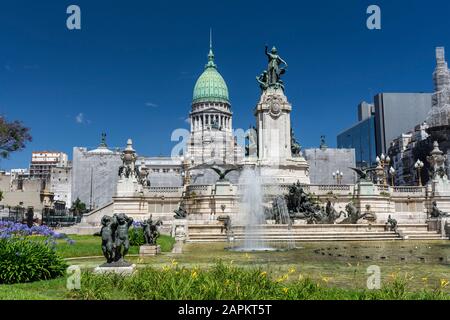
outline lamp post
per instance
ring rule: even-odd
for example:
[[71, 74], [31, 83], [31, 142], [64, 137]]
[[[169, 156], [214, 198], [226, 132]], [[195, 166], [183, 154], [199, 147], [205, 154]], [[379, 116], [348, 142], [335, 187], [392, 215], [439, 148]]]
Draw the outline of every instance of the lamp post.
[[391, 161], [390, 157], [383, 154], [380, 155], [382, 156], [377, 156], [376, 161], [378, 165], [376, 169], [377, 175], [382, 177], [383, 183], [386, 187], [387, 183], [387, 176], [386, 169], [388, 168]]
[[392, 167], [390, 167], [389, 171], [391, 178], [391, 186], [395, 186], [394, 185], [396, 170]]
[[421, 188], [422, 186], [421, 170], [423, 169], [424, 165], [424, 163], [418, 159], [415, 164], [414, 167], [417, 171], [418, 179], [418, 183]]
[[332, 174], [333, 178], [336, 182], [336, 184], [341, 185], [342, 183], [343, 175], [344, 175], [342, 171], [336, 170], [338, 171], [333, 172]]

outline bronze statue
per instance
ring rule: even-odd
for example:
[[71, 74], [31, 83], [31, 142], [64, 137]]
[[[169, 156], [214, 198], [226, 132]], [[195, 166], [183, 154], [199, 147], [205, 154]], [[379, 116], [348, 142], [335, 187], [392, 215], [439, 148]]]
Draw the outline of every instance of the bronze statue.
[[387, 229], [390, 231], [395, 231], [396, 233], [398, 224], [397, 220], [392, 218], [390, 214], [387, 221]]
[[371, 180], [369, 176], [369, 172], [375, 171], [377, 169], [362, 169], [349, 167], [349, 169], [353, 170], [358, 175], [359, 181], [370, 182]]
[[143, 222], [142, 224], [144, 236], [145, 244], [150, 245], [156, 245], [157, 243], [157, 238], [159, 238], [160, 234], [159, 230], [158, 232], [158, 227], [164, 223], [160, 220], [153, 222], [152, 217], [151, 215], [150, 218]]
[[106, 267], [127, 266], [131, 265], [123, 260], [128, 251], [130, 246], [129, 241], [128, 230], [134, 220], [123, 213], [119, 214], [116, 214], [112, 217], [104, 215], [101, 221], [102, 225], [101, 231], [95, 235], [102, 236], [102, 251], [108, 262], [102, 266]]
[[363, 219], [368, 213], [361, 214], [360, 209], [359, 211], [351, 201], [346, 207], [347, 216], [348, 217], [339, 223], [342, 224], [357, 224], [359, 220]]
[[114, 258], [114, 239], [113, 220], [110, 216], [104, 215], [101, 221], [102, 227], [100, 233], [101, 238], [102, 236], [102, 252], [106, 259], [108, 264], [113, 262]]
[[131, 225], [132, 225], [133, 219], [127, 216], [123, 213], [113, 215], [113, 220], [114, 220], [113, 224], [115, 227], [114, 245], [115, 251], [114, 249], [115, 254], [114, 259], [115, 262], [123, 262], [124, 257], [128, 252], [130, 246], [129, 241], [128, 231]]
[[231, 219], [229, 215], [222, 215], [217, 218], [217, 220], [223, 223], [223, 225], [221, 228], [221, 233], [225, 232], [229, 236], [232, 231], [231, 227], [232, 227], [231, 223]]
[[[265, 53], [268, 58], [268, 67], [267, 71], [268, 75], [268, 85], [271, 86], [276, 85], [274, 86], [280, 85], [281, 75], [285, 73], [287, 68], [287, 64], [278, 54], [277, 48], [273, 47], [269, 53], [268, 48], [266, 44], [265, 49]], [[283, 68], [279, 66], [284, 65]]]
[[264, 70], [262, 74], [256, 78], [259, 84], [262, 91], [265, 91], [268, 87], [268, 75], [266, 70]]
[[292, 128], [291, 129], [291, 153], [293, 157], [300, 157], [301, 153], [301, 147], [299, 143], [297, 142]]
[[323, 220], [325, 214], [318, 204], [313, 201], [312, 197], [304, 191], [303, 186], [298, 182], [291, 186], [288, 193], [285, 197], [287, 207], [289, 214], [291, 220], [299, 219], [300, 220], [306, 220], [310, 224], [314, 224], [318, 223]]
[[175, 219], [186, 219], [188, 214], [188, 213], [185, 208], [185, 204], [184, 201], [181, 201], [181, 202], [178, 209], [176, 210], [174, 210], [175, 215], [174, 216]]
[[268, 65], [267, 70], [263, 71], [263, 72], [260, 76], [256, 77], [256, 79], [262, 91], [266, 91], [269, 87], [273, 87], [276, 89], [280, 88], [284, 90], [284, 86], [281, 76], [286, 72], [288, 64], [278, 55], [278, 51], [274, 46], [269, 52], [267, 44], [265, 47], [265, 53], [268, 59]]
[[437, 202], [435, 201], [433, 201], [432, 204], [432, 210], [430, 214], [431, 217], [434, 218], [443, 218], [450, 217], [450, 214], [444, 212], [440, 210], [437, 206]]
[[327, 204], [325, 210], [325, 216], [324, 223], [329, 224], [335, 224], [338, 219], [343, 215], [345, 216], [346, 215], [345, 212], [342, 211], [338, 213], [332, 205], [331, 201], [329, 200], [328, 199]]
[[219, 181], [226, 181], [226, 176], [230, 173], [239, 169], [237, 168], [233, 168], [227, 169], [223, 171], [221, 169], [213, 167], [210, 167], [210, 169], [214, 170], [219, 176]]

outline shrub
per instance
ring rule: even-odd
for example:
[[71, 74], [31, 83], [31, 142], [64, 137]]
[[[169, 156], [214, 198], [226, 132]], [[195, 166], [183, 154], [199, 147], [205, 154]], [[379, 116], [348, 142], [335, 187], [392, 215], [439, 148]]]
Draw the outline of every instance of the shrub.
[[144, 233], [143, 234], [143, 229], [144, 228], [135, 226], [131, 228], [130, 228], [128, 232], [129, 232], [129, 236], [130, 246], [141, 246], [145, 244]]
[[63, 259], [57, 254], [51, 245], [46, 241], [37, 241], [27, 238], [12, 238], [8, 239], [0, 239], [0, 284], [8, 284], [29, 282], [41, 280], [47, 280], [62, 276], [65, 272], [67, 266]]

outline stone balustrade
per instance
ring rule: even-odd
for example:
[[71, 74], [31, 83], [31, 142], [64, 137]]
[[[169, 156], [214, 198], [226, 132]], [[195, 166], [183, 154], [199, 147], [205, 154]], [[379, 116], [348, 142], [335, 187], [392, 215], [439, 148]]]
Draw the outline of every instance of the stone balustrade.
[[147, 192], [149, 196], [163, 196], [172, 197], [181, 196], [183, 192], [183, 187], [150, 187]]
[[213, 186], [211, 185], [191, 185], [187, 187], [187, 193], [190, 195], [194, 195], [192, 194], [199, 195], [211, 195], [213, 190]]
[[395, 187], [391, 187], [392, 192], [398, 194], [408, 194], [421, 195], [425, 195], [426, 189], [425, 187], [411, 186], [393, 186]]

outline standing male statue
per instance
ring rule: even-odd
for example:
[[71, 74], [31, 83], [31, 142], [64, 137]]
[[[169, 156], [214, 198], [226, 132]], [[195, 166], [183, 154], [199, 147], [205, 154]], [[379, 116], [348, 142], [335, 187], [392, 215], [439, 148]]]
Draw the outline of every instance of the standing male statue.
[[128, 231], [131, 225], [132, 225], [133, 219], [127, 216], [123, 213], [119, 213], [121, 214], [114, 215], [113, 220], [114, 218], [115, 234], [115, 242], [114, 246], [115, 250], [114, 261], [117, 262], [122, 262], [124, 257], [128, 252], [130, 244], [129, 239]]
[[102, 252], [106, 259], [108, 264], [113, 262], [114, 258], [114, 238], [113, 221], [112, 217], [105, 215], [102, 219], [101, 221], [102, 227], [99, 235], [102, 237]]

